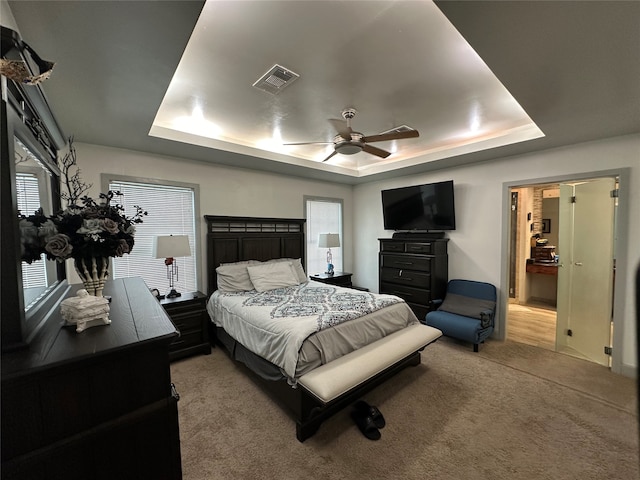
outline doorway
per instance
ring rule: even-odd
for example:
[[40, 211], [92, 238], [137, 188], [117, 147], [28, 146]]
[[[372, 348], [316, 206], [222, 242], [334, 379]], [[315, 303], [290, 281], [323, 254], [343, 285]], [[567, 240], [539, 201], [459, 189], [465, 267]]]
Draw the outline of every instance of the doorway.
[[611, 366], [611, 357], [603, 352], [612, 345], [612, 311], [613, 305], [615, 212], [617, 205], [617, 178], [605, 177], [582, 180], [522, 185], [510, 187], [511, 211], [509, 266], [509, 297], [506, 310], [506, 339], [579, 357], [607, 366]]

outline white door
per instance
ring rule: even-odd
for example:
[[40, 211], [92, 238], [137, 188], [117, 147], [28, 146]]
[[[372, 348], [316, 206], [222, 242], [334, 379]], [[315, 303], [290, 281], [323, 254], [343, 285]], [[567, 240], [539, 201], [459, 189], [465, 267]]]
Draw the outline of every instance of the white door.
[[568, 333], [570, 329], [569, 322], [571, 315], [571, 282], [572, 278], [571, 271], [571, 266], [573, 255], [574, 210], [572, 200], [574, 193], [574, 185], [560, 184], [558, 242], [556, 252], [559, 258], [558, 265], [556, 324], [556, 352], [567, 352], [571, 347], [570, 342], [571, 338]]
[[559, 351], [567, 348], [592, 361], [607, 366], [610, 358], [604, 353], [604, 347], [610, 345], [611, 331], [613, 279], [614, 199], [610, 194], [615, 188], [615, 179], [603, 178], [571, 186], [561, 185], [560, 212], [560, 235], [558, 245], [560, 260], [558, 287], [558, 323], [557, 342]]

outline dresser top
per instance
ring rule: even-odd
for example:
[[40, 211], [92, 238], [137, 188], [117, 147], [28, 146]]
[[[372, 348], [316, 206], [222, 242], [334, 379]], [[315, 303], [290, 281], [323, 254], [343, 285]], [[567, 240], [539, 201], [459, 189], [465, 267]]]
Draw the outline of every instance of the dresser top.
[[[149, 290], [142, 278], [133, 277], [107, 281], [103, 294], [111, 297], [109, 317], [112, 324], [92, 327], [77, 334], [74, 325], [66, 326], [60, 312], [60, 303], [56, 304], [47, 317], [43, 326], [26, 348], [2, 355], [2, 379], [39, 369], [51, 368], [84, 359], [112, 353], [116, 350], [141, 347], [154, 342], [164, 342], [168, 344], [179, 334], [165, 311]], [[83, 285], [71, 285], [61, 301], [76, 294]]]

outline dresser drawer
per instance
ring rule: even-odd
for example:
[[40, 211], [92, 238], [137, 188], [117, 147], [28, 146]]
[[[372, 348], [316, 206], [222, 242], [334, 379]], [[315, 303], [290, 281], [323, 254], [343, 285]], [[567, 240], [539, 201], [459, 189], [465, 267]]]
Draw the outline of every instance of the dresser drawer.
[[399, 284], [409, 285], [420, 288], [423, 287], [428, 289], [430, 286], [430, 274], [427, 272], [421, 272], [404, 269], [381, 268], [381, 278], [383, 282], [387, 282]]
[[431, 271], [432, 258], [423, 256], [411, 255], [404, 255], [382, 254], [381, 257], [381, 267], [424, 271], [428, 272]]
[[426, 305], [422, 305], [414, 303], [407, 301], [407, 303], [416, 316], [418, 320], [422, 323], [426, 323], [426, 314], [431, 311], [431, 307]]
[[[443, 245], [437, 244], [430, 242], [409, 242], [387, 241], [381, 241], [381, 252], [426, 254], [431, 255], [446, 253], [446, 247]], [[445, 248], [436, 248], [437, 246], [443, 247]]]
[[381, 286], [380, 292], [383, 293], [396, 295], [404, 299], [409, 304], [429, 305], [431, 300], [431, 294], [429, 290], [415, 288], [408, 286], [383, 282]]
[[386, 252], [393, 252], [404, 253], [405, 251], [405, 243], [403, 242], [398, 242], [382, 241], [381, 244], [381, 251]]
[[432, 243], [415, 243], [411, 242], [405, 244], [405, 252], [409, 253], [424, 254], [435, 254], [434, 249]]

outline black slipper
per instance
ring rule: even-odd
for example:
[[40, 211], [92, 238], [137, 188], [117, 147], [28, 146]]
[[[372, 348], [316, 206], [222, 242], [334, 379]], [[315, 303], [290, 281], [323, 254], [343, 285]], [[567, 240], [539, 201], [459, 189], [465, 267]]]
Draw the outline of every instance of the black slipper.
[[370, 405], [366, 402], [361, 400], [354, 404], [354, 409], [362, 415], [370, 417], [373, 421], [375, 426], [380, 429], [386, 425], [386, 422], [382, 414], [377, 407]]
[[371, 440], [379, 440], [381, 437], [381, 433], [375, 425], [372, 418], [368, 416], [363, 415], [357, 411], [352, 411], [351, 415], [356, 424], [365, 437]]

